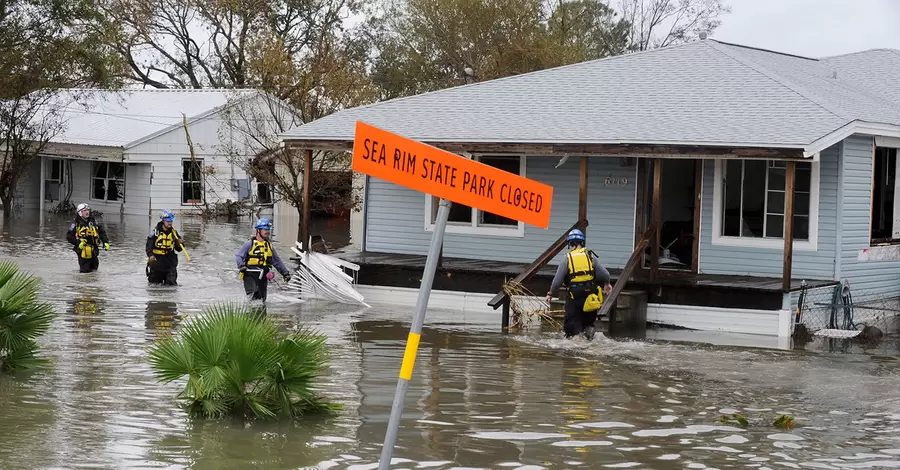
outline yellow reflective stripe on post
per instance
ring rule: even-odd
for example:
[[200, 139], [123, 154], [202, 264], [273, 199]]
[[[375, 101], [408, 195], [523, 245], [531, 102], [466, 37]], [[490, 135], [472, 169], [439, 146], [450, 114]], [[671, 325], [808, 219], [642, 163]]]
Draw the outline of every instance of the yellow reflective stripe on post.
[[405, 350], [401, 367], [399, 377], [406, 380], [410, 380], [417, 352], [417, 350], [421, 334], [410, 332], [408, 336], [407, 344]]

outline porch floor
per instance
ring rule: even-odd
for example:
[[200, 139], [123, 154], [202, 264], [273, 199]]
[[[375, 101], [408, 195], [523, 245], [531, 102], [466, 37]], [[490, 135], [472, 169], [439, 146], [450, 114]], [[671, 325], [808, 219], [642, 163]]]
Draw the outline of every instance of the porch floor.
[[[653, 280], [649, 279], [649, 270], [635, 270], [628, 286], [663, 287], [698, 290], [735, 291], [777, 294], [782, 293], [782, 279], [778, 277], [771, 277], [707, 274], [696, 274], [683, 271], [667, 270], [660, 268], [658, 279]], [[427, 256], [400, 254], [365, 252], [333, 253], [339, 258], [361, 265], [360, 284], [394, 285], [390, 273], [400, 271], [409, 271], [420, 276]], [[476, 292], [498, 292], [504, 280], [513, 278], [525, 270], [528, 265], [524, 263], [454, 258], [444, 257], [436, 275], [436, 285], [440, 277], [453, 278], [451, 276], [481, 278], [488, 276], [501, 279], [496, 283], [477, 286]], [[545, 292], [555, 272], [556, 264], [544, 266], [534, 277], [540, 285], [544, 285], [544, 290], [532, 290], [541, 293]], [[812, 288], [838, 284], [834, 280], [806, 279], [807, 285]], [[801, 279], [792, 279], [791, 291], [799, 291], [801, 287]], [[617, 280], [622, 269], [609, 269], [612, 279]], [[364, 271], [379, 271], [379, 277], [371, 278]], [[363, 282], [362, 277], [369, 278], [369, 282]]]

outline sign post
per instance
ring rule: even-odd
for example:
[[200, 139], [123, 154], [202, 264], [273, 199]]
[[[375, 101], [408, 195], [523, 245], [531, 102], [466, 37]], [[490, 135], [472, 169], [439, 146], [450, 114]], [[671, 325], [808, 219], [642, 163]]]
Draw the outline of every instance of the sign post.
[[548, 228], [552, 196], [552, 187], [389, 132], [357, 120], [351, 165], [353, 170], [441, 198], [415, 309], [415, 315], [409, 332], [379, 464], [379, 470], [386, 470], [390, 464], [404, 405], [405, 396], [412, 374], [428, 302], [452, 202], [464, 205], [544, 228]]

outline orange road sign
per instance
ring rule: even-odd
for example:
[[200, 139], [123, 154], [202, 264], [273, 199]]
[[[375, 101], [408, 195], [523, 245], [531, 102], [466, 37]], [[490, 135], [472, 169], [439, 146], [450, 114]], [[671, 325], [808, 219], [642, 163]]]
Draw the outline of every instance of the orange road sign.
[[352, 159], [352, 169], [359, 172], [437, 197], [546, 229], [549, 224], [553, 188], [548, 185], [532, 180], [372, 126], [357, 120]]

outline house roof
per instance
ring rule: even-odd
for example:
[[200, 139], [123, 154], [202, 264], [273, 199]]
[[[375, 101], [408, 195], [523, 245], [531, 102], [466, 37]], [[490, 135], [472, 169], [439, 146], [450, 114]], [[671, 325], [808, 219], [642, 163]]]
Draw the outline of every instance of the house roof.
[[345, 110], [294, 128], [281, 136], [285, 140], [352, 140], [357, 120], [424, 142], [487, 142], [529, 144], [644, 144], [790, 148], [815, 153], [852, 133], [851, 124], [861, 122], [900, 126], [900, 86], [893, 80], [897, 73], [880, 73], [886, 56], [900, 68], [900, 52], [878, 51], [825, 59], [807, 58], [707, 39], [665, 48], [616, 56], [451, 88]]
[[226, 104], [258, 92], [253, 90], [189, 89], [132, 89], [116, 90], [94, 89], [66, 89], [55, 92], [49, 103], [45, 105], [48, 109], [62, 109], [63, 130], [50, 141], [57, 143], [127, 148], [183, 125], [183, 112], [189, 122], [210, 115]]

